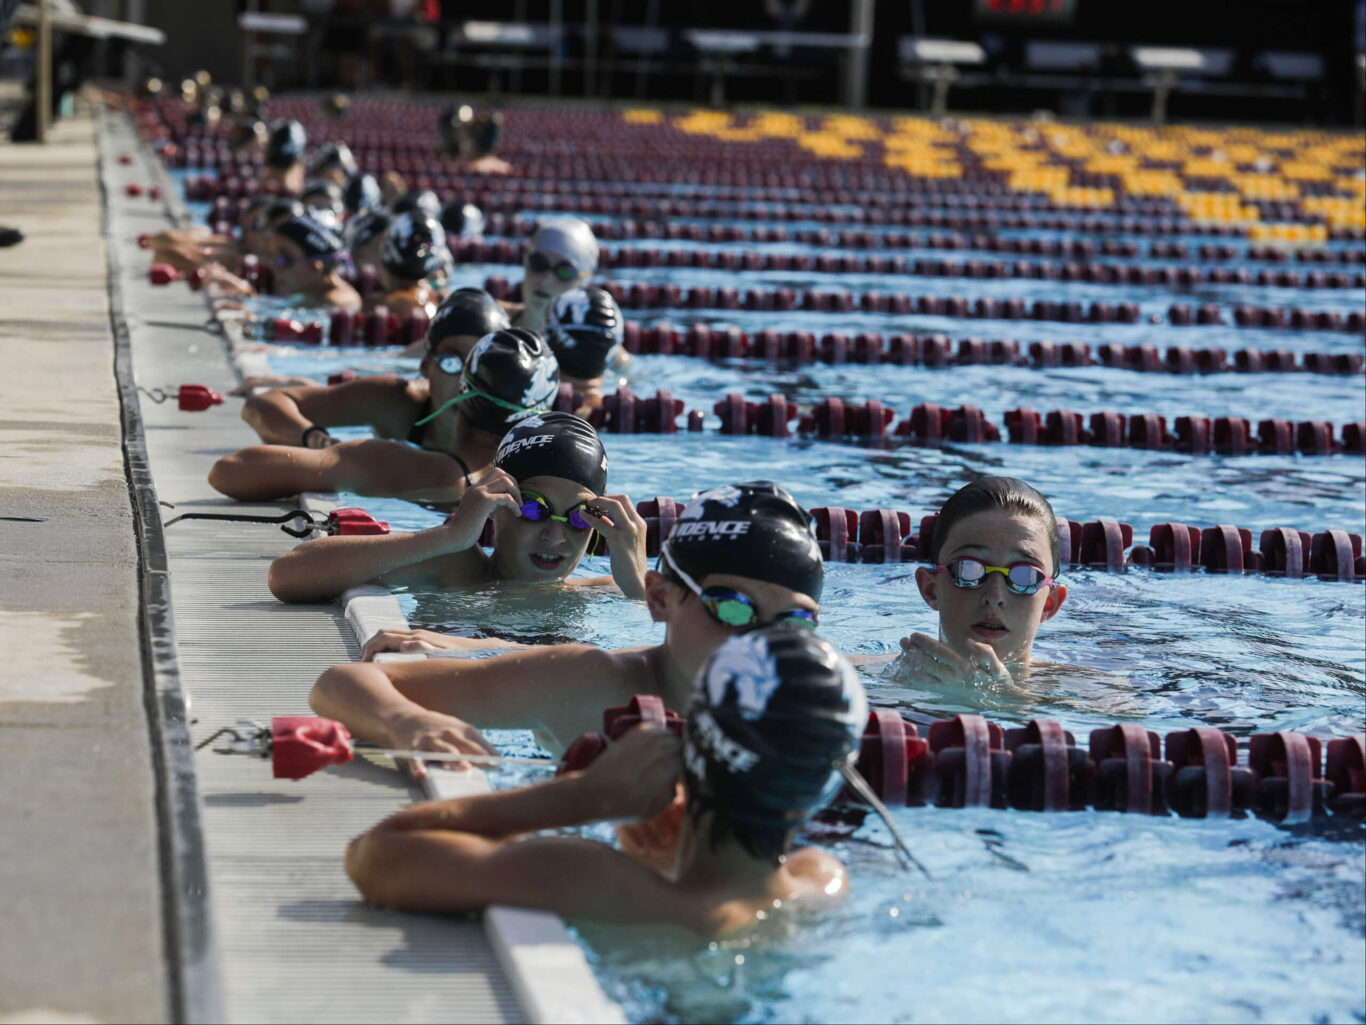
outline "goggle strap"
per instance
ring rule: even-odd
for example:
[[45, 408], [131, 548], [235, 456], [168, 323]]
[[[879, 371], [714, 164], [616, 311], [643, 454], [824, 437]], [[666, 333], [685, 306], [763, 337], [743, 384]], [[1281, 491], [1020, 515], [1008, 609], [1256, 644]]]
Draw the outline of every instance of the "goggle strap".
[[414, 426], [421, 426], [434, 419], [449, 408], [458, 403], [477, 396], [483, 398], [500, 407], [519, 412], [524, 412], [529, 414], [548, 411], [548, 407], [542, 406], [524, 407], [489, 394], [478, 389], [472, 388], [449, 400], [429, 415], [419, 420], [415, 421]]
[[930, 873], [915, 856], [892, 821], [889, 811], [868, 783], [857, 770], [851, 762], [841, 760], [836, 766], [839, 773], [860, 798], [867, 802], [887, 827], [893, 839], [893, 847], [903, 868], [913, 865], [921, 871], [927, 879], [933, 879]]

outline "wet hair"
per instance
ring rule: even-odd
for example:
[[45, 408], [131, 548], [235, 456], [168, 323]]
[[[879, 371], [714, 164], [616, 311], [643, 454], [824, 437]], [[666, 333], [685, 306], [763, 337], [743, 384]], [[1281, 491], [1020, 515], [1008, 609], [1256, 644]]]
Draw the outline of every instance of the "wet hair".
[[1044, 495], [1027, 483], [1012, 477], [982, 477], [960, 488], [942, 506], [938, 514], [928, 552], [929, 562], [939, 565], [941, 548], [953, 526], [962, 520], [979, 512], [996, 509], [1019, 513], [1039, 520], [1044, 527], [1049, 541], [1053, 564], [1050, 574], [1056, 577], [1061, 571], [1061, 547], [1055, 512]]

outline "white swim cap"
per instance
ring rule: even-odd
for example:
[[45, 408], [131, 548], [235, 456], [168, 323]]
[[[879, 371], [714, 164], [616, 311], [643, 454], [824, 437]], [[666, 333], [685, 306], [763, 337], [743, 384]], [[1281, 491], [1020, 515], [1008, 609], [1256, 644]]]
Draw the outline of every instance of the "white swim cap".
[[599, 257], [599, 246], [590, 226], [579, 218], [563, 217], [541, 222], [532, 237], [531, 244], [533, 250], [562, 257], [572, 263], [581, 274], [590, 275], [597, 270]]

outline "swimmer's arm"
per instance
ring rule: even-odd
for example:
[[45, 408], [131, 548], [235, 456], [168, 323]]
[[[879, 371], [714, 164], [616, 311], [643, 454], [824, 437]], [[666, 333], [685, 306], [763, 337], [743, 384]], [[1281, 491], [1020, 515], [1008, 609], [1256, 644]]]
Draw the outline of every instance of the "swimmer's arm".
[[278, 388], [247, 398], [242, 410], [242, 419], [255, 429], [264, 442], [272, 444], [301, 445], [303, 432], [311, 425], [326, 427], [367, 424], [390, 436], [402, 436], [411, 424], [417, 406], [407, 396], [407, 382], [393, 375], [360, 378], [333, 386], [314, 384]]
[[453, 460], [439, 454], [422, 452], [397, 442], [364, 439], [315, 450], [292, 446], [269, 445], [249, 447], [220, 459], [209, 473], [209, 483], [225, 495], [243, 501], [278, 499], [309, 491], [349, 491], [367, 496], [400, 498], [411, 501], [455, 502], [464, 491], [464, 479]]
[[317, 680], [310, 696], [310, 706], [321, 715], [339, 719], [358, 737], [386, 745], [405, 744], [419, 731], [457, 730], [456, 747], [474, 753], [476, 748], [461, 745], [471, 722], [485, 728], [537, 729], [546, 732], [563, 748], [578, 734], [596, 728], [602, 708], [626, 702], [639, 681], [653, 675], [644, 648], [610, 653], [584, 644], [530, 648], [476, 661], [437, 659], [418, 662], [352, 663], [333, 666]]
[[378, 827], [353, 841], [346, 853], [346, 871], [364, 898], [372, 904], [412, 911], [462, 913], [498, 904], [544, 910], [568, 918], [623, 924], [668, 921], [706, 932], [707, 918], [701, 909], [694, 910], [659, 873], [602, 843], [567, 837], [534, 837], [519, 841], [493, 840], [473, 833], [429, 830], [403, 831]]
[[433, 589], [452, 578], [464, 578], [465, 584], [477, 579], [485, 556], [475, 548], [452, 553], [443, 527], [418, 532], [371, 536], [324, 537], [304, 542], [272, 562], [268, 575], [268, 586], [277, 599], [284, 602], [328, 602], [350, 588], [377, 581], [389, 586], [405, 586], [417, 589]]

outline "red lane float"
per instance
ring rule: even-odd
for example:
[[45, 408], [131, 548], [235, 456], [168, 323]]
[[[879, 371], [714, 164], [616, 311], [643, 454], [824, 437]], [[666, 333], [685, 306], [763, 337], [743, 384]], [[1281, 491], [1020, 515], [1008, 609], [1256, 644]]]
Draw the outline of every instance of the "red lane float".
[[[1340, 375], [1360, 373], [1364, 357], [1358, 353], [1309, 353], [1300, 357], [1289, 351], [1264, 352], [1255, 350], [1192, 349], [1180, 346], [1169, 347], [1163, 352], [1151, 346], [1123, 346], [1105, 343], [1093, 348], [1088, 342], [1031, 342], [1022, 350], [1021, 343], [1011, 339], [987, 340], [971, 337], [955, 341], [942, 334], [896, 334], [887, 336], [865, 331], [851, 337], [837, 332], [819, 336], [799, 331], [780, 333], [763, 330], [750, 334], [733, 327], [717, 329], [695, 323], [685, 330], [666, 322], [646, 327], [635, 321], [626, 322], [624, 347], [633, 354], [677, 354], [713, 359], [737, 358], [809, 365], [819, 363], [886, 364], [943, 367], [970, 365], [1008, 365], [1034, 368], [1077, 367], [1098, 364], [1116, 369], [1183, 374], [1294, 372]], [[486, 283], [505, 290], [505, 279], [490, 279]]]
[[[673, 250], [602, 247], [599, 269], [678, 267], [706, 269], [833, 274], [902, 275], [994, 280], [1010, 279], [1076, 281], [1120, 287], [1174, 285], [1189, 289], [1205, 282], [1251, 284], [1289, 288], [1366, 288], [1366, 273], [1280, 272], [1271, 276], [1264, 271], [1255, 278], [1248, 272], [1206, 271], [1194, 266], [1157, 268], [1122, 264], [968, 259], [962, 262], [906, 258], [902, 256], [834, 254], [738, 253], [733, 250]], [[459, 239], [451, 246], [456, 263], [521, 264], [521, 248], [505, 240]], [[1168, 313], [1172, 324], [1223, 323], [1217, 307], [1206, 305], [1194, 311], [1184, 304], [1173, 304]]]
[[[1360, 816], [1366, 812], [1366, 771], [1362, 764], [1363, 737], [1330, 740], [1327, 767], [1323, 769], [1320, 739], [1290, 732], [1253, 735], [1246, 743], [1246, 760], [1239, 765], [1239, 740], [1232, 735], [1204, 726], [1172, 732], [1164, 738], [1136, 724], [1125, 723], [1092, 730], [1088, 749], [1077, 746], [1074, 736], [1054, 720], [1032, 719], [1025, 727], [1006, 730], [976, 714], [930, 723], [928, 740], [895, 709], [872, 709], [863, 732], [856, 767], [882, 801], [891, 807], [1004, 808], [1038, 812], [1097, 811], [1190, 818], [1240, 818], [1250, 813], [1289, 825], [1329, 815]], [[842, 806], [859, 805], [857, 795], [846, 786], [824, 820], [849, 822]]]

